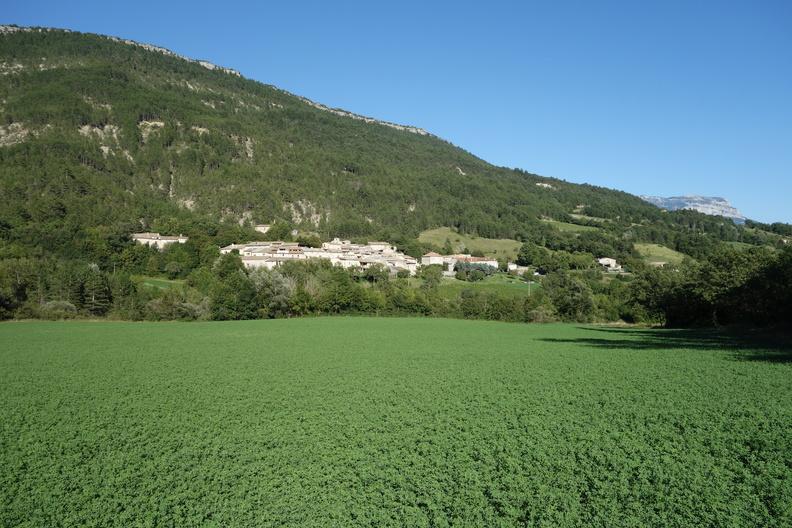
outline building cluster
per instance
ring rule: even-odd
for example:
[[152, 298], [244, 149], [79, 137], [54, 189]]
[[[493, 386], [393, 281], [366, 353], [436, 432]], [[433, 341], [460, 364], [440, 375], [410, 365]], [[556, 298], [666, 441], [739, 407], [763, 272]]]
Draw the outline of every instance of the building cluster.
[[[335, 238], [330, 242], [324, 242], [320, 248], [300, 246], [298, 242], [264, 241], [229, 245], [220, 249], [221, 255], [237, 251], [244, 265], [248, 268], [263, 268], [272, 269], [284, 262], [292, 260], [324, 259], [344, 268], [356, 268], [364, 270], [376, 265], [380, 265], [393, 274], [403, 269], [413, 276], [421, 266], [439, 265], [443, 267], [443, 275], [454, 276], [457, 264], [468, 264], [478, 266], [489, 266], [497, 269], [500, 265], [496, 259], [485, 257], [476, 257], [469, 254], [442, 255], [434, 252], [429, 252], [422, 256], [420, 263], [414, 258], [399, 251], [389, 243], [377, 241], [358, 244]], [[154, 247], [160, 250], [173, 243], [186, 243], [189, 238], [183, 235], [168, 236], [157, 233], [133, 233], [130, 238], [137, 243]], [[622, 267], [614, 258], [599, 258], [598, 263], [608, 272], [624, 272]], [[509, 262], [506, 267], [509, 272], [524, 273], [530, 268]], [[255, 226], [261, 233], [269, 229], [269, 225]]]
[[220, 252], [224, 254], [237, 251], [244, 265], [249, 268], [263, 267], [273, 269], [284, 262], [292, 260], [325, 259], [336, 265], [346, 268], [366, 269], [379, 264], [392, 273], [405, 270], [414, 276], [420, 264], [416, 259], [400, 252], [389, 243], [376, 241], [363, 244], [355, 244], [349, 241], [336, 238], [329, 242], [323, 243], [320, 248], [304, 247], [295, 242], [268, 241], [260, 242], [250, 242], [243, 244], [234, 244], [221, 248]]
[[442, 255], [434, 252], [430, 252], [422, 256], [421, 262], [421, 266], [436, 265], [444, 266], [443, 274], [447, 276], [453, 276], [455, 272], [456, 263], [461, 263], [498, 268], [499, 264], [497, 260], [485, 257], [475, 257], [469, 254], [464, 254]]
[[160, 250], [173, 243], [186, 243], [189, 238], [183, 235], [173, 236], [160, 235], [159, 233], [147, 233], [133, 233], [131, 236], [132, 240], [141, 244], [155, 247]]

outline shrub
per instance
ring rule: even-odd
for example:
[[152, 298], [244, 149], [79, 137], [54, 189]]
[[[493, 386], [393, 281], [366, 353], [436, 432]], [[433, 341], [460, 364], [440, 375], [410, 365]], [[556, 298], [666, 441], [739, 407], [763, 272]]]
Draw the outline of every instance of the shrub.
[[77, 316], [77, 308], [70, 302], [63, 300], [52, 300], [41, 305], [39, 314], [41, 318], [53, 320], [58, 319], [70, 319]]

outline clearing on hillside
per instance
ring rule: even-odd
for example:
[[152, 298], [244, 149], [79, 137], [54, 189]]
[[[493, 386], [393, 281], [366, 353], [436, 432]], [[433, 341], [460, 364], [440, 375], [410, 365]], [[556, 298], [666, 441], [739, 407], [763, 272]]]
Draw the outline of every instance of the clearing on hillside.
[[565, 232], [579, 233], [584, 232], [591, 231], [595, 231], [600, 228], [593, 226], [576, 224], [554, 220], [553, 219], [543, 218], [542, 221], [554, 227], [560, 231]]
[[495, 239], [473, 236], [459, 233], [447, 227], [442, 227], [423, 231], [419, 236], [419, 241], [426, 243], [430, 243], [442, 248], [447, 239], [456, 253], [466, 248], [469, 251], [482, 252], [485, 256], [499, 258], [506, 258], [512, 260], [516, 259], [517, 253], [521, 247], [521, 243], [515, 240], [509, 239]]
[[792, 355], [790, 350], [746, 346], [722, 333], [547, 325], [529, 325], [438, 319], [308, 318], [303, 319], [210, 323], [30, 322], [0, 324], [0, 526], [788, 526], [792, 525]]
[[134, 283], [146, 287], [164, 290], [177, 289], [185, 288], [185, 280], [172, 280], [161, 278], [140, 275], [136, 275], [131, 277]]
[[647, 263], [652, 264], [666, 263], [675, 265], [681, 263], [687, 255], [681, 253], [662, 245], [649, 243], [635, 243], [634, 245], [636, 250]]
[[518, 277], [504, 274], [495, 274], [482, 280], [474, 282], [465, 281], [450, 277], [444, 277], [439, 286], [439, 294], [447, 299], [458, 298], [464, 290], [470, 290], [480, 292], [488, 292], [497, 293], [506, 296], [513, 296], [515, 297], [526, 296], [536, 292], [541, 288], [541, 284], [531, 281], [530, 283]]

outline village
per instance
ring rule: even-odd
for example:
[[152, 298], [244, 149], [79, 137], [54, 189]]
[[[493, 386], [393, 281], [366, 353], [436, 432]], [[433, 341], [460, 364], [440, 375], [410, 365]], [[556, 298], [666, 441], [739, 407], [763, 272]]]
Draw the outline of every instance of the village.
[[[322, 243], [320, 248], [302, 246], [297, 242], [273, 241], [254, 241], [230, 245], [220, 248], [220, 254], [238, 253], [244, 266], [249, 269], [262, 268], [273, 269], [285, 262], [297, 260], [322, 259], [330, 261], [334, 266], [364, 270], [379, 265], [395, 275], [401, 272], [414, 276], [422, 266], [437, 265], [443, 267], [443, 276], [454, 277], [458, 264], [465, 264], [475, 267], [484, 267], [499, 268], [499, 262], [495, 258], [475, 256], [465, 253], [444, 255], [434, 252], [429, 252], [423, 255], [420, 260], [405, 254], [388, 242], [380, 241], [370, 241], [362, 244], [336, 238], [331, 241]], [[162, 250], [170, 244], [187, 242], [188, 238], [183, 235], [173, 236], [161, 235], [157, 233], [135, 233], [131, 235], [133, 241]], [[614, 259], [606, 257], [597, 259], [598, 264], [606, 271], [612, 273], [622, 273], [624, 268]], [[529, 267], [507, 262], [506, 271], [520, 275], [529, 271]], [[268, 226], [257, 226], [259, 232], [265, 233]]]

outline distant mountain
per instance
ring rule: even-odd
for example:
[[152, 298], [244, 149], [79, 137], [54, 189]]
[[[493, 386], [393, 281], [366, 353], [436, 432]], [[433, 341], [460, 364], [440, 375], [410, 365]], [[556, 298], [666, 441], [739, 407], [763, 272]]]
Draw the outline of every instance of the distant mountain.
[[745, 223], [746, 217], [727, 200], [721, 197], [693, 196], [679, 196], [669, 197], [647, 196], [641, 196], [642, 199], [657, 206], [670, 211], [675, 211], [681, 209], [695, 210], [704, 214], [729, 218], [740, 224]]

